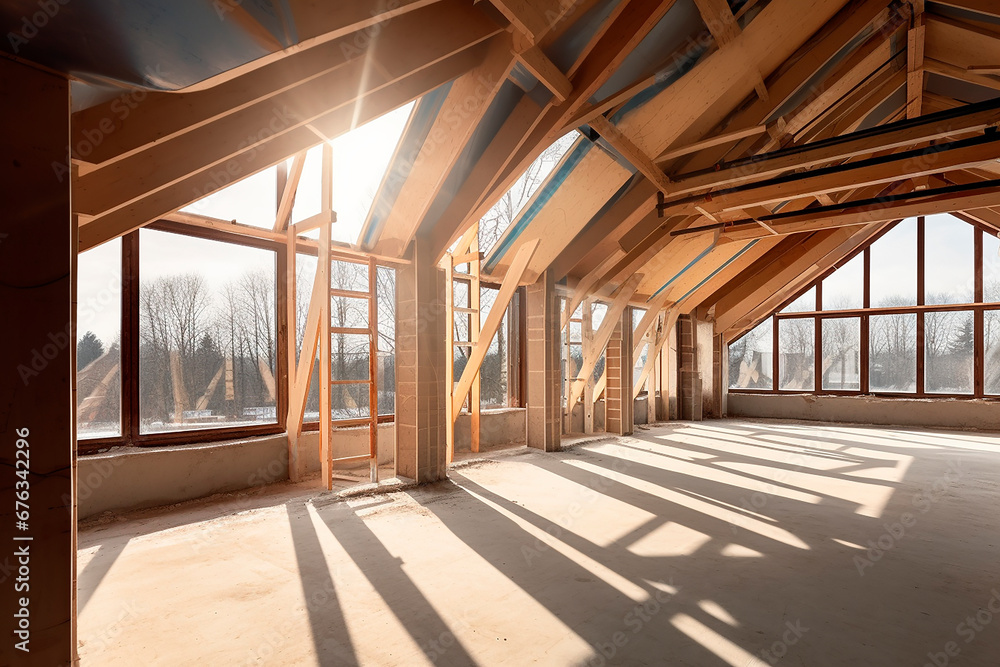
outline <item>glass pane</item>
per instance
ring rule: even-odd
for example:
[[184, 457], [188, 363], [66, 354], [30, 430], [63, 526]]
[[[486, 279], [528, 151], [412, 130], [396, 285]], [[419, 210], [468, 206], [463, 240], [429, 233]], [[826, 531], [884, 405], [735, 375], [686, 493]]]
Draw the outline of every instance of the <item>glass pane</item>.
[[908, 219], [900, 222], [891, 230], [870, 246], [871, 257], [870, 264], [871, 275], [870, 294], [870, 306], [875, 307], [887, 307], [916, 305], [916, 219]]
[[864, 254], [860, 253], [825, 279], [822, 284], [822, 302], [823, 310], [840, 310], [863, 308], [863, 290]]
[[[508, 387], [508, 352], [510, 348], [508, 325], [509, 312], [505, 311], [502, 321], [488, 349], [480, 369], [481, 384], [480, 407], [495, 407], [507, 405]], [[481, 288], [482, 321], [485, 320], [500, 291], [490, 288]]]
[[870, 346], [869, 355], [869, 383], [871, 392], [916, 392], [916, 314], [871, 315], [869, 325]]
[[332, 334], [331, 361], [331, 379], [335, 381], [344, 380], [369, 380], [369, 362], [370, 340], [368, 335], [354, 334]]
[[213, 170], [214, 177], [226, 179], [221, 183], [212, 182], [207, 188], [207, 196], [182, 209], [183, 211], [248, 225], [270, 229], [274, 226], [277, 207], [277, 190], [276, 167], [271, 167], [231, 185], [225, 186], [230, 176], [225, 169]]
[[331, 419], [336, 420], [362, 418], [369, 416], [369, 384], [358, 384], [336, 385], [332, 387], [331, 396]]
[[984, 348], [985, 352], [984, 359], [984, 389], [986, 394], [1000, 394], [1000, 311], [988, 311], [984, 311]]
[[571, 380], [577, 378], [582, 367], [583, 358], [582, 349], [582, 345], [576, 344], [570, 344], [570, 352], [569, 371]]
[[774, 388], [772, 376], [773, 362], [773, 330], [772, 318], [769, 317], [743, 336], [729, 345], [729, 387], [737, 389], [753, 389], [770, 390]]
[[107, 437], [121, 435], [121, 383], [120, 360], [121, 319], [121, 239], [115, 239], [78, 255], [77, 306], [77, 425], [79, 438]]
[[925, 313], [924, 329], [925, 351], [925, 390], [929, 393], [969, 393], [973, 391], [974, 365], [974, 320], [972, 311]]
[[816, 292], [815, 287], [811, 288], [779, 312], [785, 313], [804, 312], [816, 311]]
[[139, 371], [140, 393], [140, 431], [144, 433], [276, 422], [275, 368], [276, 364], [276, 271], [273, 251], [147, 229], [140, 230], [140, 346]]
[[359, 236], [407, 122], [414, 104], [410, 102], [332, 140], [333, 206], [337, 214], [337, 221], [333, 226], [333, 240], [354, 244], [358, 242]]
[[331, 326], [336, 327], [368, 328], [369, 306], [369, 300], [350, 297], [332, 296], [331, 301]]
[[974, 253], [973, 226], [950, 215], [935, 215], [925, 218], [925, 303], [932, 304], [969, 303], [973, 302], [974, 286]]
[[463, 308], [470, 308], [470, 283], [464, 280], [457, 280], [453, 282], [453, 303], [454, 307]]
[[308, 314], [318, 263], [318, 257], [296, 253], [296, 362], [300, 357]]
[[394, 415], [395, 387], [395, 290], [396, 269], [387, 267], [377, 267], [376, 277], [377, 281], [376, 290], [378, 310], [378, 337], [377, 341], [378, 357], [378, 415]]
[[548, 148], [536, 159], [503, 196], [481, 219], [479, 229], [479, 248], [487, 255], [506, 230], [563, 157], [573, 145], [579, 134], [574, 129], [562, 137]]
[[788, 390], [815, 391], [815, 321], [811, 318], [780, 320], [778, 324], [779, 336], [779, 389]]
[[331, 265], [331, 287], [337, 289], [369, 293], [368, 265], [338, 260], [332, 260]]
[[576, 322], [571, 321], [569, 324], [570, 340], [571, 343], [578, 343], [582, 342], [582, 323]]
[[592, 329], [596, 332], [600, 327], [607, 313], [608, 308], [607, 304], [601, 303], [594, 303], [592, 307]]
[[860, 318], [831, 318], [822, 320], [822, 337], [823, 363], [822, 388], [826, 390], [853, 391], [860, 391]]
[[1000, 302], [1000, 240], [996, 235], [984, 232], [983, 237], [983, 302]]
[[[634, 361], [633, 372], [633, 386], [637, 385], [646, 361], [648, 357], [649, 344], [644, 344], [639, 355], [638, 354]], [[649, 376], [648, 375], [646, 381], [643, 382], [643, 386], [638, 390], [645, 391], [648, 383]]]

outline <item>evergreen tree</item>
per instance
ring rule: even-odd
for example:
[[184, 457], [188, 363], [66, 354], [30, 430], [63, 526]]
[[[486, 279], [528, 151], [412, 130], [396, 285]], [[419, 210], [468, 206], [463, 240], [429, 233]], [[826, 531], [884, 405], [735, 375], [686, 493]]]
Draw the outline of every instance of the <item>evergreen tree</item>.
[[972, 318], [970, 316], [965, 322], [956, 332], [949, 343], [949, 352], [956, 354], [973, 354], [974, 348], [974, 327]]
[[78, 343], [77, 352], [77, 369], [81, 370], [104, 354], [104, 348], [102, 343], [92, 331], [87, 331], [83, 336]]

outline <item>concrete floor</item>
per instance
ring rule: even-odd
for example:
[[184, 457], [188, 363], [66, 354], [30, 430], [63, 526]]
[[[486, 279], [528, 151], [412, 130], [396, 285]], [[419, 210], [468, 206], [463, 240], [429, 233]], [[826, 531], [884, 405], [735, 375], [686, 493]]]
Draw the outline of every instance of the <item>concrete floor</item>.
[[727, 420], [653, 427], [630, 437], [586, 443], [553, 455], [517, 449], [454, 469], [449, 483], [345, 500], [299, 485], [275, 485], [255, 495], [236, 495], [87, 523], [79, 534], [81, 664], [86, 665], [484, 665], [715, 665], [990, 666], [1000, 665], [1000, 435]]

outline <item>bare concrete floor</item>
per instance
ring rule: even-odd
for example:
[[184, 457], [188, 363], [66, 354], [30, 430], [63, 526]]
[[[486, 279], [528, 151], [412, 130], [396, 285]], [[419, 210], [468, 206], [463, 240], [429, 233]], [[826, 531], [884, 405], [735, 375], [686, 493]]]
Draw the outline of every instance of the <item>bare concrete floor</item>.
[[276, 485], [257, 495], [237, 495], [89, 523], [79, 533], [81, 657], [84, 665], [498, 665], [716, 665], [997, 666], [1000, 660], [1000, 435], [727, 420], [659, 426], [630, 437], [583, 444], [553, 455], [518, 449], [454, 469], [450, 481], [428, 487], [345, 500], [303, 486]]

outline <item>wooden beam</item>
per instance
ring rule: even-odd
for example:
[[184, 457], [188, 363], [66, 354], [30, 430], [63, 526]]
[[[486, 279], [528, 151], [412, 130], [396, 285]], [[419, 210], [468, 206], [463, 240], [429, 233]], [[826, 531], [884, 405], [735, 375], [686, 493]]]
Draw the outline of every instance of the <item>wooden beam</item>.
[[969, 10], [989, 17], [1000, 18], [1000, 7], [996, 4], [995, 0], [936, 0], [936, 3], [960, 9]]
[[660, 312], [667, 304], [667, 299], [665, 294], [661, 294], [648, 303], [643, 305], [645, 312], [633, 333], [634, 343], [632, 358], [637, 358], [641, 351], [643, 344], [643, 340], [652, 327], [657, 323]]
[[572, 84], [563, 72], [559, 70], [544, 52], [540, 48], [529, 43], [521, 43], [522, 36], [517, 33], [514, 37], [514, 47], [512, 52], [520, 63], [554, 95], [558, 103], [565, 102], [572, 90]]
[[929, 57], [925, 57], [924, 62], [925, 70], [936, 74], [950, 78], [968, 82], [978, 86], [1000, 91], [1000, 81], [990, 76], [984, 76], [979, 73], [970, 71], [966, 68], [961, 68], [951, 64]]
[[473, 347], [462, 375], [453, 392], [452, 405], [452, 414], [456, 415], [461, 411], [461, 407], [472, 386], [474, 378], [479, 372], [480, 368], [512, 297], [515, 292], [532, 256], [538, 245], [538, 239], [523, 243], [516, 254], [514, 262], [504, 279], [498, 294], [482, 327], [478, 341]]
[[452, 83], [441, 108], [435, 118], [394, 203], [381, 228], [378, 240], [372, 245], [376, 251], [385, 254], [402, 255], [444, 184], [461, 154], [507, 77], [514, 63], [511, 53], [509, 36], [504, 35], [492, 43], [484, 61]]
[[[73, 114], [71, 123], [73, 158], [87, 163], [100, 164], [127, 156], [143, 148], [195, 129], [221, 117], [289, 91], [351, 65], [364, 66], [366, 60], [376, 57], [383, 62], [393, 51], [386, 42], [413, 40], [406, 35], [452, 30], [459, 34], [480, 34], [485, 38], [498, 32], [499, 28], [478, 10], [457, 0], [443, 0], [428, 7], [428, 0], [396, 2], [408, 15], [393, 11], [373, 14], [369, 9], [345, 16], [344, 8], [360, 9], [360, 2], [353, 0], [327, 9], [313, 23], [330, 25], [331, 19], [349, 21], [348, 28], [325, 34], [308, 49], [302, 42], [275, 57], [266, 56], [251, 63], [252, 69], [242, 72], [237, 68], [180, 92], [132, 92]], [[396, 19], [378, 27], [378, 40], [372, 40], [371, 26], [391, 18]], [[396, 52], [415, 59], [423, 57], [419, 50], [411, 55], [404, 49]], [[315, 27], [296, 24], [300, 31]]]
[[613, 255], [593, 271], [592, 271], [579, 281], [571, 297], [568, 301], [568, 307], [563, 313], [561, 329], [565, 329], [568, 324], [570, 316], [591, 292], [593, 287], [604, 274], [605, 269], [615, 261]]
[[[367, 60], [360, 60], [272, 97], [256, 102], [183, 133], [156, 143], [142, 151], [94, 170], [74, 180], [74, 204], [77, 214], [98, 215], [127, 205], [142, 197], [171, 185], [202, 169], [213, 168], [228, 182], [242, 173], [230, 161], [249, 151], [259, 152], [264, 145], [291, 134], [338, 109], [346, 109], [354, 116], [351, 106], [364, 96], [389, 87], [455, 55], [465, 53], [484, 40], [489, 31], [483, 29], [470, 31], [451, 24], [426, 28], [418, 35], [403, 33], [390, 42], [380, 39], [378, 44], [393, 44], [372, 52], [371, 57], [380, 59], [381, 67], [372, 68]], [[465, 63], [471, 68], [476, 62], [470, 57]], [[218, 183], [208, 179], [205, 184], [210, 188]], [[296, 146], [293, 154], [307, 146]]]
[[[814, 211], [767, 223], [777, 234], [782, 235], [842, 227], [864, 225], [922, 215], [929, 215], [954, 211], [1000, 206], [1000, 181], [995, 181], [980, 188], [950, 193], [937, 193], [934, 189], [918, 192], [919, 197], [891, 202], [878, 202], [853, 206], [848, 202], [846, 206], [830, 211]], [[718, 242], [722, 243], [759, 238], [767, 234], [748, 225], [737, 229], [731, 229], [719, 236]]]
[[828, 168], [814, 170], [801, 174], [756, 184], [752, 187], [715, 193], [699, 203], [709, 212], [716, 213], [735, 210], [793, 199], [896, 181], [902, 179], [928, 175], [951, 169], [962, 169], [993, 161], [1000, 155], [1000, 136], [995, 140], [974, 143], [958, 142], [953, 146], [940, 145]]
[[677, 176], [670, 186], [668, 195], [676, 197], [714, 188], [726, 187], [770, 178], [789, 171], [810, 169], [819, 166], [885, 150], [910, 146], [963, 134], [981, 131], [1000, 122], [1000, 109], [993, 103], [969, 105], [965, 112], [925, 115], [915, 122], [903, 121], [871, 130], [857, 132], [814, 147], [807, 146], [793, 152], [779, 152], [756, 156], [751, 160], [734, 162], [715, 170]]
[[187, 205], [207, 194], [206, 190], [227, 185], [247, 177], [318, 143], [313, 127], [327, 137], [335, 137], [348, 131], [358, 123], [363, 123], [426, 93], [467, 70], [483, 53], [474, 46], [472, 51], [460, 53], [387, 87], [365, 96], [360, 105], [360, 114], [352, 107], [341, 107], [312, 122], [309, 127], [300, 127], [244, 151], [226, 163], [226, 169], [221, 172], [216, 167], [206, 167], [165, 188], [149, 194], [113, 211], [94, 218], [81, 226], [80, 247], [82, 251], [140, 227], [164, 215]]
[[921, 115], [924, 86], [924, 59], [925, 27], [923, 21], [923, 4], [922, 0], [914, 6], [915, 13], [914, 20], [914, 26], [908, 31], [907, 38], [907, 118], [915, 118]]
[[538, 3], [527, 0], [491, 0], [492, 4], [498, 9], [517, 31], [523, 34], [531, 44], [537, 44], [549, 27], [549, 23], [537, 7]]
[[290, 222], [291, 212], [295, 201], [295, 197], [304, 167], [306, 152], [302, 151], [295, 155], [279, 200], [274, 227], [275, 233], [285, 230]]
[[604, 116], [598, 116], [591, 120], [591, 126], [618, 152], [661, 190], [669, 187], [670, 180], [662, 170], [617, 127]]
[[596, 334], [589, 355], [584, 357], [581, 368], [572, 384], [568, 399], [567, 406], [570, 412], [579, 400], [583, 393], [586, 381], [592, 373], [600, 356], [605, 350], [613, 332], [630, 300], [634, 294], [641, 278], [642, 274], [636, 274], [620, 287], [613, 301], [610, 305]]

